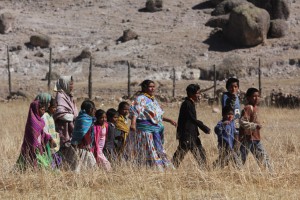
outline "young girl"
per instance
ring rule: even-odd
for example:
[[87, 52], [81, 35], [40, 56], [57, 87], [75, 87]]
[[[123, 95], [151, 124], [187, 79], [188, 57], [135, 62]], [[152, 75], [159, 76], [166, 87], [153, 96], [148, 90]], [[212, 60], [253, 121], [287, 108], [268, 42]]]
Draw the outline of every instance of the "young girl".
[[[57, 151], [59, 151], [59, 147], [60, 141], [59, 134], [55, 129], [55, 125], [53, 117], [53, 115], [56, 111], [57, 104], [55, 99], [53, 98], [51, 98], [49, 107], [48, 108], [47, 113], [46, 111], [42, 117], [45, 123], [44, 131], [47, 133], [49, 133], [57, 145], [56, 147], [52, 148], [51, 149], [51, 153], [48, 155], [51, 155], [52, 159], [52, 168], [56, 168], [59, 167], [62, 161], [62, 159], [60, 153]], [[48, 149], [50, 146], [48, 143], [47, 145]]]
[[91, 154], [91, 149], [95, 147], [93, 146], [94, 136], [94, 125], [93, 127], [95, 111], [95, 106], [93, 102], [89, 100], [85, 100], [81, 105], [81, 109], [78, 116], [75, 121], [75, 123], [72, 140], [71, 141], [71, 146], [67, 150], [64, 155], [67, 162], [72, 170], [78, 172], [83, 169], [88, 169], [93, 167], [96, 165], [96, 161], [92, 153]]
[[121, 158], [123, 157], [126, 160], [128, 160], [132, 152], [132, 144], [134, 139], [133, 138], [129, 139], [128, 134], [129, 136], [129, 130], [128, 121], [127, 117], [129, 114], [130, 105], [125, 100], [118, 105], [118, 114], [119, 114], [118, 118], [116, 122], [116, 130], [118, 145], [116, 150], [117, 150], [118, 157]]
[[96, 111], [96, 121], [94, 125], [94, 131], [95, 137], [94, 135], [95, 141], [95, 147], [93, 150], [94, 155], [96, 159], [98, 165], [104, 168], [105, 170], [110, 171], [111, 169], [111, 165], [107, 158], [106, 157], [103, 152], [106, 139], [108, 131], [108, 125], [106, 121], [106, 114], [104, 110], [99, 109], [99, 110]]
[[50, 166], [50, 161], [49, 163], [47, 152], [46, 154], [45, 149], [46, 144], [50, 141], [51, 147], [56, 145], [50, 134], [45, 133], [43, 130], [45, 123], [41, 117], [45, 112], [46, 106], [39, 101], [35, 99], [30, 105], [25, 131], [24, 135], [23, 142], [21, 149], [21, 153], [17, 162], [18, 167], [22, 170], [26, 170], [30, 166], [34, 168], [42, 167], [46, 167], [46, 168]]
[[123, 143], [123, 147], [124, 147], [129, 131], [129, 127], [127, 123], [127, 117], [129, 114], [130, 104], [124, 101], [120, 103], [118, 107], [118, 111], [119, 115], [118, 118], [116, 122], [116, 127], [120, 132], [121, 130], [121, 135]]

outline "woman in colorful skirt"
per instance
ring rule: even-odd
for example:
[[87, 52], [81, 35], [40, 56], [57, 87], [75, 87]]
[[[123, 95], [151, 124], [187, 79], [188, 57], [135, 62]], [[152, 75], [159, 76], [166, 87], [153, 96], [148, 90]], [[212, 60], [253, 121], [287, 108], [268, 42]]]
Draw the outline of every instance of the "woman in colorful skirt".
[[144, 80], [141, 84], [142, 91], [140, 93], [135, 99], [132, 104], [130, 108], [130, 112], [131, 124], [130, 128], [132, 132], [131, 133], [131, 138], [133, 133], [135, 133], [134, 138], [135, 138], [134, 151], [133, 153], [134, 157], [133, 159], [140, 165], [152, 166], [156, 166], [159, 170], [163, 171], [164, 168], [169, 167], [174, 168], [172, 164], [168, 159], [163, 147], [164, 139], [164, 127], [162, 121], [168, 122], [175, 126], [177, 125], [176, 122], [170, 119], [163, 117], [164, 112], [161, 108], [154, 96], [155, 89], [155, 85], [153, 81], [149, 80]]

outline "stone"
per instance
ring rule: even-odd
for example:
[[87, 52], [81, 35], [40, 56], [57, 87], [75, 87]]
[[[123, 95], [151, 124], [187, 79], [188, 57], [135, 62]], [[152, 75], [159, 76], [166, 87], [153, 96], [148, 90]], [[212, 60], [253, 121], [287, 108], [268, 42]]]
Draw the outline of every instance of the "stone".
[[223, 28], [227, 25], [229, 18], [229, 14], [227, 15], [222, 15], [210, 18], [206, 23], [205, 26], [211, 27], [214, 28]]
[[49, 36], [45, 35], [34, 35], [30, 37], [30, 44], [33, 46], [44, 48], [46, 48], [50, 47], [51, 42], [51, 38]]
[[271, 20], [270, 24], [269, 33], [268, 31], [268, 36], [272, 38], [280, 38], [286, 36], [288, 32], [289, 28], [288, 24], [285, 20], [279, 19], [275, 19], [277, 20]]
[[270, 23], [270, 17], [267, 11], [263, 9], [258, 8], [251, 4], [242, 4], [231, 11], [229, 19], [227, 25], [223, 29], [224, 36], [231, 42], [239, 46], [244, 46], [249, 47], [257, 45], [266, 42], [267, 34], [269, 29]]
[[15, 17], [10, 13], [2, 13], [0, 16], [0, 33], [2, 34], [6, 34], [12, 31], [14, 26]]
[[210, 3], [215, 6], [216, 6], [225, 0], [210, 0]]
[[138, 37], [137, 33], [136, 33], [130, 29], [127, 30], [126, 29], [123, 33], [122, 40], [122, 42], [126, 42], [134, 39], [137, 39]]
[[271, 20], [276, 19], [283, 19], [287, 20], [289, 18], [290, 14], [290, 4], [288, 0], [247, 0], [252, 3], [256, 6], [263, 9], [267, 10], [270, 16]]
[[163, 6], [163, 4], [162, 0], [147, 0], [146, 3], [146, 10], [149, 12], [154, 12], [161, 11]]
[[227, 0], [223, 1], [217, 5], [215, 9], [212, 11], [211, 15], [214, 16], [224, 15], [230, 13], [233, 9], [234, 8], [240, 5], [245, 4], [249, 4], [249, 2], [245, 0]]

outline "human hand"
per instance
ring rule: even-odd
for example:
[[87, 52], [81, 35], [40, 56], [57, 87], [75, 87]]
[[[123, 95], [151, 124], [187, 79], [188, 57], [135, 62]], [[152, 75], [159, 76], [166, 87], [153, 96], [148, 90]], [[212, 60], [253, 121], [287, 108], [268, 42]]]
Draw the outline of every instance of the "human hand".
[[50, 143], [50, 147], [53, 148], [57, 147], [57, 146], [56, 142], [52, 139], [48, 142]]
[[227, 125], [231, 123], [229, 122], [231, 121], [227, 120], [223, 122], [223, 125]]
[[170, 124], [171, 124], [176, 127], [177, 127], [177, 123], [175, 121], [171, 120], [170, 119]]
[[130, 126], [130, 130], [134, 132], [136, 131], [136, 124], [132, 123]]
[[263, 127], [262, 126], [261, 124], [257, 124], [256, 129], [259, 130]]

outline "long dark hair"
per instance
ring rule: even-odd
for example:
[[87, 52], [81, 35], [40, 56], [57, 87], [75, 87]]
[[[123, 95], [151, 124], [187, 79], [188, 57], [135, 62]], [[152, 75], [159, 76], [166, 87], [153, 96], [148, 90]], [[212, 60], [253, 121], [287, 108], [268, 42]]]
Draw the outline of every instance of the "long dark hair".
[[93, 101], [89, 100], [86, 100], [82, 102], [81, 106], [81, 110], [85, 110], [85, 111], [87, 114], [91, 112], [93, 108], [94, 110], [95, 106], [95, 105]]
[[151, 83], [155, 84], [154, 81], [147, 79], [145, 80], [140, 84], [141, 88], [141, 92], [145, 92], [145, 91]]

